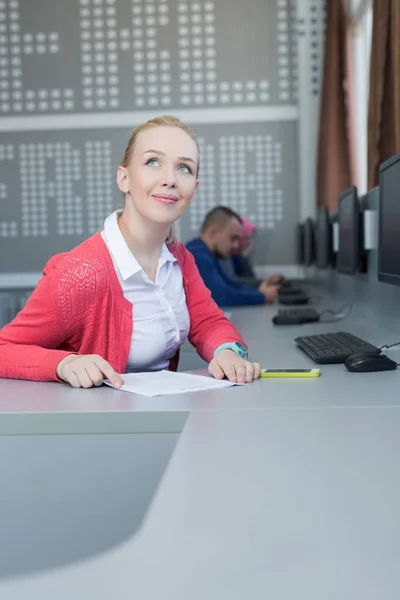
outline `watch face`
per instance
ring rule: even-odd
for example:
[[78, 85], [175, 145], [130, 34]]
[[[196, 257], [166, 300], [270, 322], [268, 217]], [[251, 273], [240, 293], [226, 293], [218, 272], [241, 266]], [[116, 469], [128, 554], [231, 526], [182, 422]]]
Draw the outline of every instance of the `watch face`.
[[246, 348], [241, 344], [237, 342], [236, 341], [235, 345], [237, 349], [239, 354], [243, 357], [245, 357], [247, 354]]

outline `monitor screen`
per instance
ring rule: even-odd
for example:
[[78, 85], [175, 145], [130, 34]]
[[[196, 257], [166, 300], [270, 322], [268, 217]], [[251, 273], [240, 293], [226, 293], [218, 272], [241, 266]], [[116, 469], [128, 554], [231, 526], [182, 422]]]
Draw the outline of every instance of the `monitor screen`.
[[332, 227], [329, 212], [327, 207], [320, 207], [317, 212], [315, 240], [316, 258], [316, 266], [320, 269], [326, 269], [331, 264], [332, 248]]
[[343, 192], [339, 199], [339, 246], [337, 260], [337, 268], [339, 272], [346, 274], [353, 275], [357, 272], [360, 253], [360, 212], [356, 187], [352, 186]]
[[304, 264], [306, 266], [310, 266], [315, 260], [315, 242], [314, 233], [315, 227], [313, 219], [312, 220], [310, 217], [305, 220], [303, 227], [303, 232], [304, 248], [303, 246]]
[[400, 152], [383, 163], [380, 167], [379, 194], [379, 233], [378, 256], [378, 279], [383, 282], [400, 285], [400, 200]]

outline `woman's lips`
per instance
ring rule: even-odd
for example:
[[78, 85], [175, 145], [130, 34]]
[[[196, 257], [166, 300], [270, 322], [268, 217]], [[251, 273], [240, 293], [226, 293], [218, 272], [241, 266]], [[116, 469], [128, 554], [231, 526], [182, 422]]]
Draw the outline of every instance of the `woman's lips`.
[[154, 197], [154, 198], [163, 204], [170, 205], [176, 203], [178, 199], [177, 198], [176, 196], [167, 194], [157, 194], [152, 196]]

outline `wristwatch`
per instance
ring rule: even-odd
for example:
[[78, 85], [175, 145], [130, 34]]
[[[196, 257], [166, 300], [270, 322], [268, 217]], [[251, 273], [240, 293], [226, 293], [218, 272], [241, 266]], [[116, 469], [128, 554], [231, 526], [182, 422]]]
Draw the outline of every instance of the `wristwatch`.
[[242, 344], [238, 342], [227, 342], [229, 343], [224, 343], [220, 345], [215, 349], [214, 353], [214, 357], [215, 357], [217, 353], [221, 351], [221, 350], [228, 349], [233, 351], [240, 356], [246, 359], [248, 355], [246, 347]]

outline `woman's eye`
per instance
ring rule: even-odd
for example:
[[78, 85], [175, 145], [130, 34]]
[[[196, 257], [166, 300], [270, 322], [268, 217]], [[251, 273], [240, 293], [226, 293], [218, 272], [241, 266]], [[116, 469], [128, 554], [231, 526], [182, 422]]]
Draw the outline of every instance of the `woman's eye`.
[[152, 158], [148, 160], [145, 164], [149, 166], [159, 165], [157, 164], [159, 164], [157, 159], [153, 158]]
[[187, 165], [183, 164], [179, 166], [179, 169], [180, 171], [192, 174], [192, 169]]

